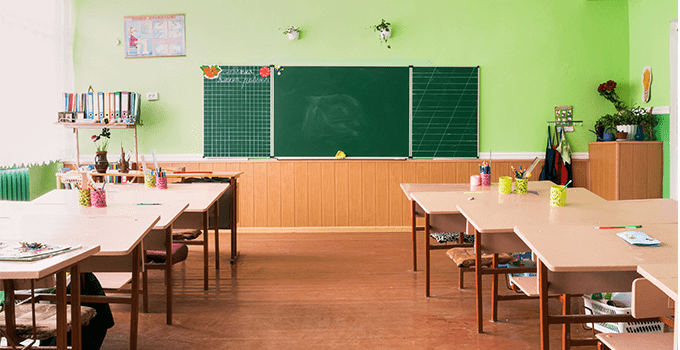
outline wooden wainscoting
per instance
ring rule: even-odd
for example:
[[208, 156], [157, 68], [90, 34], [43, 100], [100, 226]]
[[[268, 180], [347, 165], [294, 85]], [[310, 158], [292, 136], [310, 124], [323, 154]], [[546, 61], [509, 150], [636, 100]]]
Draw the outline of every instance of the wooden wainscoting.
[[[400, 187], [400, 183], [469, 183], [470, 176], [479, 173], [479, 160], [276, 160], [235, 162], [228, 161], [172, 163], [162, 162], [158, 165], [165, 169], [185, 167], [187, 171], [244, 171], [239, 179], [238, 208], [239, 227], [310, 227], [375, 226], [410, 226], [410, 206]], [[531, 160], [498, 160], [491, 163], [492, 181], [496, 182], [499, 176], [511, 176], [511, 166], [527, 167]], [[574, 187], [584, 187], [588, 185], [588, 160], [573, 160]], [[542, 166], [541, 161], [530, 180], [537, 180]]]

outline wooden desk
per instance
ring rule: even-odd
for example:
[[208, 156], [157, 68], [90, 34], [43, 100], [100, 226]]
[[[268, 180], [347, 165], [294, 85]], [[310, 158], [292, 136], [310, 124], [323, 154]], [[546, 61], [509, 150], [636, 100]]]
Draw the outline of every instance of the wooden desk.
[[[475, 234], [475, 248], [476, 262], [475, 267], [477, 300], [478, 332], [483, 332], [482, 315], [482, 295], [481, 276], [486, 273], [494, 276], [492, 290], [492, 320], [497, 320], [497, 301], [504, 300], [526, 299], [524, 295], [519, 294], [500, 298], [498, 294], [498, 282], [497, 275], [509, 273], [506, 268], [498, 269], [495, 261], [491, 268], [481, 269], [481, 259], [482, 253], [507, 253], [528, 251], [527, 247], [515, 237], [513, 230], [513, 224], [516, 219], [515, 215], [508, 215], [503, 212], [514, 208], [528, 209], [530, 213], [542, 207], [546, 210], [550, 209], [549, 202], [549, 189], [553, 185], [550, 181], [529, 182], [529, 194], [499, 194], [497, 185], [493, 184], [490, 189], [476, 193], [464, 192], [447, 193], [443, 192], [413, 193], [414, 200], [426, 211], [426, 221], [431, 216], [431, 225], [437, 229], [444, 230], [452, 225], [453, 220], [457, 220], [455, 225], [467, 225], [465, 230], [470, 234]], [[574, 202], [594, 200], [605, 201], [584, 189], [568, 189], [567, 202]], [[473, 217], [482, 220], [489, 220], [488, 227], [472, 224], [469, 212], [474, 209]], [[533, 272], [534, 268], [513, 269], [513, 272]], [[468, 212], [467, 214], [461, 210], [464, 206]], [[526, 217], [528, 213], [522, 213], [521, 217]], [[486, 237], [492, 233], [494, 237]]]
[[[179, 178], [183, 179], [192, 178], [228, 178], [231, 186], [230, 217], [231, 245], [230, 263], [234, 264], [238, 258], [239, 254], [237, 247], [237, 226], [238, 222], [237, 213], [238, 215], [237, 207], [238, 203], [237, 196], [237, 181], [243, 171], [193, 171], [189, 172], [180, 172], [168, 173], [166, 177], [173, 178]], [[128, 173], [121, 173], [117, 171], [111, 170], [104, 174], [98, 173], [94, 171], [90, 172], [93, 176], [134, 177], [142, 177], [145, 175], [140, 171], [131, 171]], [[220, 269], [219, 250], [219, 237], [216, 235], [216, 261], [215, 259], [216, 269]], [[57, 188], [61, 188], [61, 173], [56, 173], [57, 184]], [[216, 221], [215, 230], [220, 229]], [[216, 210], [215, 218], [219, 216]]]
[[[548, 315], [548, 293], [562, 294], [567, 296], [575, 294], [588, 294], [606, 291], [630, 291], [632, 282], [641, 276], [636, 272], [639, 264], [677, 263], [678, 224], [650, 224], [642, 222], [643, 227], [638, 229], [663, 242], [660, 247], [641, 247], [631, 246], [615, 234], [632, 229], [616, 229], [598, 230], [592, 226], [560, 225], [544, 226], [529, 225], [516, 227], [515, 232], [538, 257], [538, 277], [540, 302], [541, 349], [549, 350], [549, 324], [561, 324], [603, 322], [630, 322], [637, 321], [630, 315]], [[563, 346], [595, 344], [592, 339], [573, 340], [563, 339]], [[639, 209], [640, 214], [654, 220], [642, 205]]]
[[[70, 271], [73, 276], [79, 276], [80, 270], [80, 261], [100, 251], [99, 246], [86, 245], [79, 249], [44, 259], [30, 262], [16, 262], [4, 261], [0, 262], [0, 279], [2, 279], [5, 292], [5, 316], [6, 332], [9, 338], [16, 344], [20, 340], [16, 337], [15, 316], [14, 280], [23, 279], [29, 279], [33, 280], [56, 274], [57, 326], [57, 349], [67, 349], [67, 331], [68, 327], [67, 316], [66, 271]], [[71, 302], [72, 344], [72, 349], [81, 349], [81, 320], [80, 307], [81, 303], [80, 294], [80, 278], [72, 278], [71, 288], [74, 292]], [[0, 236], [3, 242], [11, 246], [19, 243], [16, 239], [18, 235], [25, 235], [27, 231], [10, 233], [0, 229]], [[63, 244], [56, 239], [48, 243], [58, 245]], [[2, 220], [0, 220], [0, 227], [4, 226]]]
[[[109, 272], [132, 271], [132, 283], [131, 298], [106, 296], [82, 296], [81, 301], [91, 303], [127, 303], [131, 304], [130, 321], [130, 349], [137, 349], [138, 314], [139, 308], [139, 273], [142, 262], [141, 257], [141, 242], [159, 220], [159, 215], [138, 215], [134, 217], [115, 216], [55, 215], [50, 213], [50, 205], [37, 206], [31, 203], [25, 204], [32, 207], [30, 214], [14, 214], [5, 219], [0, 219], [0, 239], [5, 235], [9, 235], [15, 240], [17, 236], [27, 241], [50, 242], [54, 241], [66, 245], [100, 246], [100, 251], [82, 261], [80, 270], [84, 272]], [[56, 301], [46, 294], [45, 299]], [[6, 215], [4, 210], [2, 215]]]
[[[194, 183], [190, 184], [168, 184], [168, 190], [162, 190], [146, 187], [141, 184], [112, 184], [107, 186], [108, 192], [119, 193], [134, 192], [134, 196], [128, 196], [136, 203], [151, 203], [155, 202], [168, 203], [179, 201], [190, 203], [182, 214], [174, 223], [174, 228], [198, 228], [203, 230], [203, 240], [194, 242], [203, 246], [204, 260], [204, 290], [209, 290], [209, 277], [208, 269], [209, 257], [208, 250], [209, 210], [213, 209], [215, 219], [214, 228], [216, 269], [219, 261], [219, 199], [231, 185], [224, 183]], [[235, 240], [236, 230], [232, 230], [232, 240]], [[193, 241], [187, 241], [183, 243], [190, 243]]]
[[[186, 200], [161, 200], [162, 205], [138, 205], [140, 198], [125, 191], [117, 192], [106, 191], [107, 207], [101, 208], [83, 207], [78, 204], [78, 190], [54, 190], [34, 200], [32, 208], [43, 206], [45, 210], [54, 214], [67, 215], [100, 216], [129, 216], [133, 217], [137, 215], [160, 215], [160, 218], [151, 231], [144, 239], [144, 250], [160, 250], [166, 252], [165, 264], [160, 267], [165, 272], [166, 298], [166, 321], [168, 325], [172, 324], [173, 295], [172, 276], [172, 234], [173, 224], [188, 207], [190, 203]], [[148, 313], [148, 295], [146, 279], [146, 270], [143, 275], [143, 311]], [[159, 268], [158, 265], [146, 264], [148, 268]]]
[[[432, 245], [430, 242], [431, 238], [429, 235], [431, 230], [427, 228], [417, 226], [416, 221], [418, 217], [424, 217], [425, 213], [412, 196], [413, 193], [420, 192], [450, 192], [481, 191], [490, 187], [472, 187], [467, 184], [432, 184], [410, 183], [404, 183], [400, 185], [411, 205], [411, 220], [413, 271], [417, 271], [417, 250], [416, 235], [417, 231], [425, 230], [425, 256], [426, 296], [430, 296], [430, 250], [437, 249], [449, 249], [455, 247], [468, 247], [468, 244], [464, 244], [462, 235], [459, 235], [459, 239], [457, 244], [444, 244]], [[459, 287], [463, 288], [463, 271], [459, 270]], [[460, 232], [464, 232], [464, 226], [459, 226]], [[455, 229], [456, 227], [450, 229]]]

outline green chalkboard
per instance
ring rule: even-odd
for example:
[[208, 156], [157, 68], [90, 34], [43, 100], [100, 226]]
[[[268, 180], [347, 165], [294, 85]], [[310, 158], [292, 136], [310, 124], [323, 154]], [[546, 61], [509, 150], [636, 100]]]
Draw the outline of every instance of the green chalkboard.
[[260, 75], [261, 66], [219, 66], [220, 71], [218, 75], [204, 75], [203, 79], [204, 101], [203, 105], [204, 113], [204, 157], [270, 157], [270, 77]]
[[425, 157], [478, 157], [478, 112], [479, 90], [479, 67], [413, 67], [412, 94], [413, 98], [412, 117], [412, 157], [416, 158]]
[[274, 77], [274, 157], [333, 157], [340, 149], [349, 157], [409, 157], [409, 67], [317, 67], [285, 66]]

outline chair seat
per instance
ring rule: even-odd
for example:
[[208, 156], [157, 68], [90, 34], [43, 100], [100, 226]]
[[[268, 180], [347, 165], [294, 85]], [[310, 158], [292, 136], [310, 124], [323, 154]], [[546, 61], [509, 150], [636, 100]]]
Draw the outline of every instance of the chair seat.
[[[446, 254], [450, 258], [456, 263], [458, 267], [469, 267], [475, 265], [475, 253], [474, 248], [453, 248], [448, 250]], [[506, 253], [499, 253], [497, 260], [499, 264], [506, 264], [516, 260], [516, 258]], [[482, 254], [481, 265], [487, 267], [491, 265], [492, 261], [492, 254]]]
[[[172, 248], [172, 263], [173, 265], [186, 259], [188, 255], [188, 248], [186, 244], [178, 243], [173, 243]], [[165, 251], [159, 251], [149, 250], [146, 252], [147, 258], [147, 262], [161, 263], [165, 263]]]
[[[49, 304], [35, 303], [36, 323], [36, 339], [40, 340], [55, 337], [57, 333], [57, 309], [56, 304]], [[33, 337], [32, 332], [32, 309], [30, 303], [25, 303], [15, 307], [17, 336], [23, 339], [29, 339]], [[81, 315], [82, 325], [87, 323], [96, 316], [96, 312], [92, 307], [81, 306]], [[71, 305], [67, 305], [67, 314], [68, 330], [71, 331]], [[0, 314], [0, 329], [6, 331], [5, 317], [4, 314]]]
[[173, 237], [173, 240], [177, 241], [190, 240], [196, 239], [198, 237], [202, 234], [202, 231], [198, 229], [173, 229], [172, 233]]
[[[459, 237], [460, 232], [445, 232], [443, 233], [430, 233], [430, 237], [434, 239], [439, 243], [456, 242], [457, 244]], [[463, 243], [474, 244], [474, 235], [468, 235], [463, 232]]]

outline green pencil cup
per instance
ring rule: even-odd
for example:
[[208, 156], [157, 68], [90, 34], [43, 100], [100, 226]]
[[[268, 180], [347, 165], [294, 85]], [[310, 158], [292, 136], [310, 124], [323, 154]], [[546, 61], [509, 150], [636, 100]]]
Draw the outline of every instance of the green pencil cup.
[[156, 176], [150, 173], [146, 173], [148, 174], [145, 174], [145, 186], [148, 187], [155, 187], [156, 185]]
[[79, 190], [78, 197], [79, 205], [85, 207], [90, 207], [91, 205], [90, 190], [88, 189], [82, 189], [84, 190]]
[[501, 176], [500, 178], [499, 176], [499, 181], [498, 190], [500, 194], [511, 194], [512, 192], [512, 178], [508, 176]]
[[561, 207], [566, 205], [566, 203], [567, 189], [563, 186], [557, 185], [553, 185], [552, 187], [551, 185], [550, 196], [550, 205], [553, 206], [557, 206]]
[[515, 181], [515, 192], [519, 194], [526, 194], [528, 189], [528, 179], [522, 179], [516, 178]]

